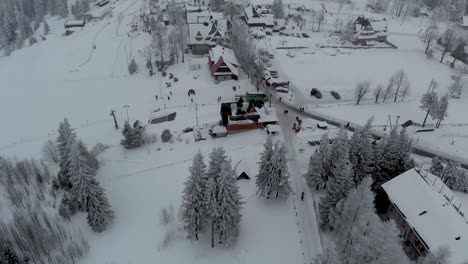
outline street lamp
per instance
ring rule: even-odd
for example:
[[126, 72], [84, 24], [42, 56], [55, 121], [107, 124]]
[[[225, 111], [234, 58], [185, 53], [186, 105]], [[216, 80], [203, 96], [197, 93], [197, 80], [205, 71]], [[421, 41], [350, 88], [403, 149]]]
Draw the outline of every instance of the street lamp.
[[128, 108], [131, 106], [127, 105], [122, 106], [126, 109], [127, 118], [127, 122], [129, 122], [129, 119]]

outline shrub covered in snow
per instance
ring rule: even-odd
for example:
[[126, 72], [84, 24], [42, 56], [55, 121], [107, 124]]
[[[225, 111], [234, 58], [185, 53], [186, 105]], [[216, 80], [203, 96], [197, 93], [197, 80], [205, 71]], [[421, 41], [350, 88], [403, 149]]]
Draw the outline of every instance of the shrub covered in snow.
[[161, 136], [162, 142], [168, 142], [172, 141], [172, 136], [173, 138], [172, 134], [169, 129], [165, 129], [162, 133]]

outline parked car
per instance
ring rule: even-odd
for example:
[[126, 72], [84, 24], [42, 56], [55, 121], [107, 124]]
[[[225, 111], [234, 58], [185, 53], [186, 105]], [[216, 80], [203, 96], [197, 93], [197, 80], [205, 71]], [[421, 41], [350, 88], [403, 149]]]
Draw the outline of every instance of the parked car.
[[305, 38], [309, 38], [309, 35], [305, 33], [301, 33], [301, 35]]
[[273, 35], [271, 31], [266, 31], [265, 34], [271, 36]]
[[284, 26], [282, 26], [278, 29], [281, 31], [286, 29], [286, 27]]
[[317, 99], [321, 99], [322, 97], [322, 95], [320, 91], [318, 90], [320, 89], [314, 88], [313, 87], [310, 93], [312, 97], [313, 96], [317, 98]]
[[301, 38], [301, 34], [297, 33], [295, 35], [297, 38]]
[[269, 59], [274, 59], [274, 55], [272, 53], [268, 53], [268, 55], [267, 55]]
[[337, 100], [340, 100], [341, 97], [340, 97], [339, 93], [335, 91], [332, 91], [330, 92], [333, 97]]
[[293, 58], [295, 57], [295, 54], [288, 52], [287, 55], [288, 57]]
[[281, 30], [277, 27], [275, 27], [271, 30], [274, 32], [278, 32]]
[[289, 36], [289, 34], [288, 33], [280, 32], [279, 31], [279, 35], [282, 36]]

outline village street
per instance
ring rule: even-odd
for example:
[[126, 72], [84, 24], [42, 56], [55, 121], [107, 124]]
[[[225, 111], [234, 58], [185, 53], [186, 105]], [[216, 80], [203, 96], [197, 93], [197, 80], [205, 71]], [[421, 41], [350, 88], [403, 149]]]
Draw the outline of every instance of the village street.
[[[292, 129], [294, 123], [297, 116], [301, 119], [308, 118], [296, 112], [291, 111], [289, 114], [283, 114], [284, 108], [279, 105], [275, 101], [276, 114], [278, 118], [279, 124], [281, 126], [284, 139], [288, 152], [288, 165], [290, 175], [293, 182], [293, 195], [294, 207], [296, 215], [297, 225], [305, 263], [312, 263], [315, 255], [322, 253], [322, 243], [319, 230], [317, 215], [317, 208], [313, 198], [313, 195], [304, 178], [296, 159], [297, 151], [294, 145], [295, 135]], [[301, 202], [301, 195], [304, 191], [304, 200]]]

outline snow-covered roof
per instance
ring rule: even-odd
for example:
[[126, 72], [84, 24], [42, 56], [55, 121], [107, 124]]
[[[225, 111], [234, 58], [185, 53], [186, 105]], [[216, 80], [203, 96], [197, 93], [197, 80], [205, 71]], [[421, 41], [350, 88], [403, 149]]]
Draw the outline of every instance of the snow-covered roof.
[[204, 11], [200, 12], [197, 12], [187, 13], [187, 22], [188, 24], [199, 23], [203, 23], [208, 22], [214, 20], [220, 20], [224, 19], [224, 17], [223, 13], [217, 12]]
[[85, 21], [82, 19], [80, 20], [68, 20], [63, 24], [66, 26], [83, 26], [85, 25]]
[[387, 32], [388, 30], [388, 24], [386, 20], [374, 20], [376, 21], [371, 21], [371, 23], [372, 27], [375, 32]]
[[249, 4], [245, 9], [245, 14], [247, 22], [250, 25], [259, 24], [267, 26], [273, 26], [274, 24], [274, 16], [271, 14], [262, 14], [256, 10], [256, 9], [253, 5]]
[[216, 64], [223, 57], [223, 61], [233, 74], [238, 75], [238, 68], [239, 64], [236, 58], [235, 54], [233, 50], [222, 46], [217, 45], [211, 49], [209, 53], [210, 59], [212, 61]]
[[258, 120], [258, 122], [262, 123], [263, 122], [277, 122], [278, 120], [277, 118], [275, 109], [272, 107], [268, 107], [265, 105], [261, 108], [254, 107], [256, 111], [260, 117]]
[[226, 127], [220, 126], [215, 126], [215, 128], [214, 126], [212, 130], [213, 132], [214, 133], [227, 133], [227, 131]]
[[459, 264], [468, 262], [468, 221], [464, 213], [468, 213], [460, 201], [455, 195], [438, 177], [426, 172], [419, 172], [415, 169], [411, 169], [395, 178], [382, 185], [390, 200], [396, 205], [403, 215], [410, 226], [415, 230], [428, 246], [431, 252], [435, 253], [442, 247], [447, 247], [450, 251], [449, 264]]
[[217, 20], [217, 22], [210, 22], [202, 24], [188, 24], [189, 35], [189, 39], [188, 44], [207, 44], [214, 45], [218, 38], [224, 38], [227, 26], [227, 20]]

